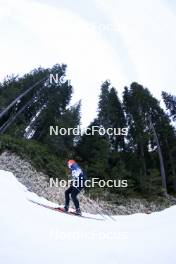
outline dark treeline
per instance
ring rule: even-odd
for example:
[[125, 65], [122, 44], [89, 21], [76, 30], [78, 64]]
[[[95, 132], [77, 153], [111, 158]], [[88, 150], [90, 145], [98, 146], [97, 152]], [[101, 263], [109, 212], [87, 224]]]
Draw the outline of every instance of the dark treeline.
[[[116, 88], [113, 87], [110, 82], [106, 80], [101, 86], [99, 100], [97, 108], [98, 115], [89, 126], [90, 130], [94, 126], [98, 126], [106, 128], [128, 128], [128, 132], [126, 136], [122, 135], [100, 135], [96, 133], [90, 136], [85, 134], [81, 136], [67, 135], [63, 136], [49, 135], [49, 129], [50, 125], [68, 128], [80, 125], [81, 111], [81, 101], [72, 107], [70, 104], [73, 92], [73, 87], [67, 82], [55, 84], [51, 84], [47, 81], [41, 84], [31, 93], [24, 99], [23, 105], [26, 106], [21, 114], [9, 128], [5, 133], [17, 138], [26, 138], [27, 141], [34, 140], [48, 147], [52, 152], [64, 161], [69, 158], [74, 158], [78, 160], [85, 169], [89, 177], [97, 177], [101, 179], [127, 179], [129, 186], [124, 192], [128, 194], [142, 193], [148, 195], [176, 192], [176, 132], [173, 125], [176, 119], [176, 97], [165, 92], [162, 92], [162, 97], [166, 107], [167, 111], [162, 109], [158, 100], [152, 95], [148, 89], [137, 83], [132, 83], [130, 87], [125, 87], [122, 96], [122, 102], [119, 98], [119, 95]], [[50, 69], [39, 68], [21, 77], [15, 76], [8, 77], [0, 85], [0, 111], [2, 112], [12, 101], [29, 87], [42, 78], [47, 76], [51, 73], [59, 73], [59, 77], [66, 75], [66, 65], [57, 65]], [[18, 108], [18, 104], [23, 104], [19, 101], [13, 111]], [[112, 189], [111, 192], [116, 192], [118, 189]]]

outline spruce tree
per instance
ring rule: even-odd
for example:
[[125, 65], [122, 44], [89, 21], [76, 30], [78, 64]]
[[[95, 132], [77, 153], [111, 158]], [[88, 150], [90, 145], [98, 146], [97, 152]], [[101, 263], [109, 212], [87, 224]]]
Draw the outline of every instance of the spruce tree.
[[[124, 111], [121, 103], [116, 90], [114, 87], [111, 87], [111, 83], [109, 81], [105, 81], [102, 85], [101, 89], [101, 93], [99, 98], [98, 111], [98, 118], [100, 125], [107, 129], [108, 128], [113, 128], [120, 129], [125, 127], [126, 123]], [[107, 136], [107, 138], [111, 146], [112, 151], [118, 151], [123, 150], [125, 149], [125, 145], [124, 136], [122, 135], [109, 135], [111, 136]]]
[[137, 154], [137, 156], [141, 162], [140, 177], [140, 185], [142, 190], [149, 175], [150, 165], [148, 161], [153, 152], [157, 149], [159, 157], [161, 170], [160, 171], [162, 178], [162, 187], [167, 194], [167, 187], [166, 176], [168, 178], [168, 165], [168, 159], [171, 163], [171, 156], [167, 154], [171, 145], [171, 139], [174, 143], [175, 139], [174, 131], [166, 114], [160, 106], [158, 101], [152, 96], [148, 89], [144, 88], [143, 86], [133, 82], [129, 90], [126, 86], [124, 93], [124, 104], [126, 112], [128, 122], [129, 130], [129, 136], [128, 138], [129, 148]]
[[167, 110], [169, 110], [170, 114], [170, 115], [175, 122], [176, 118], [176, 96], [169, 94], [163, 91], [162, 93], [162, 97], [166, 106]]

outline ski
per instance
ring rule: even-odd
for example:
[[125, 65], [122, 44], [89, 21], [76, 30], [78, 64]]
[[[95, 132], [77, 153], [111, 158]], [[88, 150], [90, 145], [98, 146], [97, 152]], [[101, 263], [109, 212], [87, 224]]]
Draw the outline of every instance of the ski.
[[30, 199], [27, 199], [31, 202], [38, 205], [43, 207], [49, 209], [62, 213], [64, 213], [68, 215], [75, 216], [82, 218], [84, 218], [89, 219], [102, 221], [106, 219], [104, 219], [91, 217], [83, 215], [79, 215], [75, 213], [77, 212], [73, 211], [70, 211], [66, 212], [65, 213], [64, 208], [57, 206], [59, 207], [55, 207], [47, 205], [44, 204]]

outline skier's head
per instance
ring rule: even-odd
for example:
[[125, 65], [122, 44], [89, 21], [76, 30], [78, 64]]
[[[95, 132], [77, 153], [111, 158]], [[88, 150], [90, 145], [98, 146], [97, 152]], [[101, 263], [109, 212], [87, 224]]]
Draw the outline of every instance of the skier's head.
[[67, 164], [70, 169], [72, 165], [77, 163], [76, 162], [75, 160], [68, 160]]

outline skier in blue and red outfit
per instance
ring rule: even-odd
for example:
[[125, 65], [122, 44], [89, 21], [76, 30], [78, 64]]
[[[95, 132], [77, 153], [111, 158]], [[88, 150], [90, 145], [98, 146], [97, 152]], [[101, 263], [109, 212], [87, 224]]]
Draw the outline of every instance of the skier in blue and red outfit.
[[77, 196], [83, 188], [84, 186], [85, 177], [84, 173], [75, 160], [69, 160], [67, 163], [68, 167], [70, 170], [71, 171], [72, 181], [69, 188], [65, 191], [65, 208], [64, 206], [65, 212], [68, 212], [69, 208], [70, 196], [70, 194], [76, 209], [76, 214], [81, 215], [81, 209], [80, 211], [79, 201], [77, 197]]

